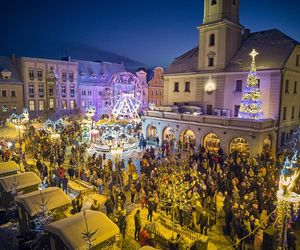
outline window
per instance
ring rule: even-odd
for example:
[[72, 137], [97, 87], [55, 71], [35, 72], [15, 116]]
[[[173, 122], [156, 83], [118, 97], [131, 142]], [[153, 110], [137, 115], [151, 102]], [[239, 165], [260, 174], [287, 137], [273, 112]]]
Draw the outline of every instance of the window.
[[98, 95], [101, 96], [102, 96], [102, 91], [98, 91]]
[[156, 89], [156, 97], [158, 95], [158, 91]]
[[34, 80], [34, 70], [33, 69], [29, 69], [28, 72], [28, 77], [30, 80]]
[[69, 81], [72, 82], [74, 81], [74, 72], [70, 71], [72, 72], [69, 72]]
[[215, 34], [210, 34], [209, 39], [209, 46], [215, 46]]
[[16, 97], [16, 91], [15, 90], [11, 90], [11, 97]]
[[234, 117], [238, 117], [239, 109], [240, 109], [240, 105], [234, 105]]
[[73, 84], [71, 85], [70, 86], [70, 96], [73, 97], [75, 96], [75, 85]]
[[17, 105], [12, 105], [11, 108], [12, 112], [16, 112], [17, 107], [15, 106]]
[[92, 101], [88, 101], [88, 107], [91, 107], [93, 105]]
[[297, 55], [296, 58], [296, 66], [299, 66], [300, 62], [300, 55]]
[[293, 120], [295, 118], [294, 115], [295, 111], [295, 107], [293, 106], [292, 107], [291, 119]]
[[6, 104], [5, 104], [3, 105], [2, 106], [2, 112], [4, 113], [8, 112], [8, 108]]
[[34, 85], [33, 84], [29, 84], [29, 90], [28, 88], [29, 92], [29, 96], [31, 97], [34, 97]]
[[43, 78], [43, 73], [42, 69], [38, 69], [37, 72], [37, 76], [38, 80], [42, 80]]
[[44, 111], [44, 100], [40, 100], [38, 101], [39, 111]]
[[84, 109], [85, 105], [85, 101], [82, 101], [81, 104], [81, 105]]
[[61, 86], [61, 91], [62, 97], [66, 97], [66, 86], [67, 85], [63, 84]]
[[67, 78], [67, 74], [64, 70], [62, 73], [62, 81], [66, 82]]
[[38, 93], [40, 97], [43, 97], [44, 95], [44, 87], [43, 83], [39, 83], [38, 88]]
[[62, 100], [62, 109], [65, 110], [67, 109], [67, 101], [66, 100]]
[[50, 85], [52, 86], [49, 86], [49, 96], [53, 96], [54, 94], [54, 86]]
[[7, 91], [6, 90], [2, 90], [1, 93], [2, 98], [3, 97], [7, 97]]
[[208, 60], [208, 66], [210, 67], [214, 66], [214, 58], [213, 57], [209, 57]]
[[236, 80], [235, 88], [235, 92], [242, 92], [242, 85], [243, 81], [241, 80]]
[[82, 96], [86, 96], [86, 91], [84, 90], [82, 90]]
[[297, 94], [297, 88], [298, 82], [296, 81], [294, 81], [294, 88], [293, 93], [296, 94]]
[[236, 5], [236, 0], [233, 0], [232, 3], [234, 5]]
[[154, 91], [153, 90], [151, 91], [152, 97], [154, 95]]
[[281, 135], [281, 144], [280, 142], [281, 146], [284, 146], [285, 140], [285, 132], [282, 132]]
[[211, 0], [211, 5], [216, 5], [217, 1], [218, 0]]
[[55, 99], [51, 98], [49, 100], [49, 109], [54, 109], [54, 100]]
[[287, 108], [285, 106], [283, 109], [283, 121], [286, 121], [286, 116]]
[[183, 91], [187, 92], [190, 92], [190, 82], [185, 82], [185, 90]]
[[88, 92], [88, 96], [91, 96], [92, 95], [92, 91], [90, 89]]
[[34, 111], [35, 109], [35, 101], [34, 100], [30, 100], [29, 103], [29, 109], [30, 111]]
[[289, 80], [286, 80], [285, 85], [285, 93], [289, 93]]
[[261, 85], [260, 87], [261, 83], [260, 85], [261, 82], [261, 79], [257, 79], [257, 88], [260, 89]]
[[75, 109], [75, 100], [70, 100], [70, 109], [73, 110]]
[[206, 115], [207, 114], [208, 115], [212, 115], [212, 105], [207, 105]]
[[174, 88], [173, 92], [179, 92], [179, 82], [174, 82]]

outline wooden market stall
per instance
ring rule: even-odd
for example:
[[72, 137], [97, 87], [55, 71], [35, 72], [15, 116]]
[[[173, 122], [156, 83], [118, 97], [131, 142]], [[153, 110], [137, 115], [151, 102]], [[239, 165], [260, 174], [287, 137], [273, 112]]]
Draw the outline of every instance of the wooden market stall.
[[21, 173], [13, 175], [2, 177], [0, 179], [0, 206], [7, 208], [11, 207], [11, 204], [15, 195], [18, 194], [23, 193], [23, 194], [31, 192], [38, 190], [38, 187], [41, 182], [41, 179], [33, 172], [24, 172], [26, 173]]
[[65, 217], [64, 212], [70, 207], [71, 200], [67, 194], [63, 192], [60, 188], [56, 187], [49, 187], [40, 191], [40, 190], [18, 196], [16, 200], [18, 207], [18, 217], [20, 229], [21, 232], [25, 232], [29, 229], [34, 229], [33, 221], [38, 214], [42, 212], [42, 207], [43, 201], [47, 211], [56, 212], [56, 217], [55, 215], [54, 220], [60, 219]]
[[19, 169], [19, 167], [16, 162], [12, 161], [7, 161], [9, 162], [1, 162], [0, 165], [0, 177], [3, 177], [11, 175], [17, 174], [17, 172]]
[[84, 212], [81, 212], [61, 220], [51, 223], [47, 225], [46, 229], [49, 234], [50, 242], [51, 246], [51, 250], [66, 249], [71, 250], [84, 249], [88, 249], [88, 241], [83, 239], [83, 233], [87, 231], [91, 233], [95, 232], [91, 239], [92, 249], [102, 249], [110, 245], [112, 250], [115, 245], [119, 237], [119, 230], [118, 226], [109, 219], [104, 213], [96, 211], [86, 210], [84, 217]]

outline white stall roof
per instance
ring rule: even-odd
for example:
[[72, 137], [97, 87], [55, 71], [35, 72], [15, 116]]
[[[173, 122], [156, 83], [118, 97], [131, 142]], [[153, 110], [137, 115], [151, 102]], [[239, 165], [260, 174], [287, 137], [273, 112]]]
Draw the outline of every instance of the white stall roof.
[[60, 188], [56, 187], [50, 187], [40, 191], [40, 190], [25, 194], [17, 197], [16, 201], [22, 204], [26, 210], [29, 215], [33, 217], [34, 216], [38, 213], [41, 212], [41, 208], [42, 198], [44, 199], [46, 206], [47, 210], [50, 211], [57, 208], [67, 205], [71, 203], [71, 200], [68, 195], [63, 192]]
[[[58, 236], [69, 250], [74, 249], [87, 249], [88, 245], [87, 241], [83, 240], [83, 236], [82, 233], [86, 231], [86, 226], [84, 217], [83, 212], [81, 212], [61, 220], [51, 223], [47, 227], [47, 231]], [[104, 213], [96, 211], [86, 210], [86, 218], [89, 230], [91, 232], [98, 230], [92, 238], [93, 242], [92, 241], [93, 247], [104, 241], [118, 234], [119, 230], [118, 226], [109, 219]]]
[[0, 165], [0, 174], [4, 174], [6, 173], [18, 171], [19, 167], [14, 161], [10, 161], [8, 162], [1, 162]]
[[157, 250], [157, 249], [150, 246], [144, 246], [140, 248], [138, 249], [140, 250]]
[[0, 183], [6, 192], [10, 192], [13, 190], [14, 186], [16, 186], [18, 190], [24, 189], [24, 188], [40, 184], [41, 183], [41, 179], [33, 172], [24, 172], [26, 173], [21, 173], [13, 175], [2, 177], [0, 179]]

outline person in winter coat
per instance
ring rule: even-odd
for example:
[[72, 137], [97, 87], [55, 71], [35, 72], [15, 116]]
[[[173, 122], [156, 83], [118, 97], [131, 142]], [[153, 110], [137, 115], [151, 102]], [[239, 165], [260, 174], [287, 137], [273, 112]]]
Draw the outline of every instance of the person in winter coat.
[[254, 250], [262, 250], [263, 242], [263, 230], [261, 229], [260, 228], [256, 234], [255, 233], [254, 244]]
[[205, 235], [207, 235], [207, 229], [209, 224], [208, 221], [208, 217], [205, 211], [204, 210], [200, 216], [199, 220], [200, 228], [200, 232], [202, 235], [204, 231]]
[[109, 216], [112, 214], [113, 214], [113, 212], [114, 206], [113, 201], [112, 201], [110, 196], [108, 196], [106, 201], [104, 205], [105, 205], [108, 217]]
[[140, 238], [141, 224], [140, 210], [137, 210], [136, 214], [134, 215], [135, 227], [135, 235], [134, 233], [135, 240], [138, 240], [139, 242]]

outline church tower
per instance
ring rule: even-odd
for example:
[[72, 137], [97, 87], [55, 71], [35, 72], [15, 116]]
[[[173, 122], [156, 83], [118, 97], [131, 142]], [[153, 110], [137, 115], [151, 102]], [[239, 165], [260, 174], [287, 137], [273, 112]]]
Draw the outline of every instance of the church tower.
[[204, 14], [203, 23], [198, 27], [200, 35], [199, 44], [199, 53], [198, 70], [220, 70], [224, 69], [241, 45], [242, 37], [243, 27], [239, 22], [239, 8], [240, 0], [204, 0]]

